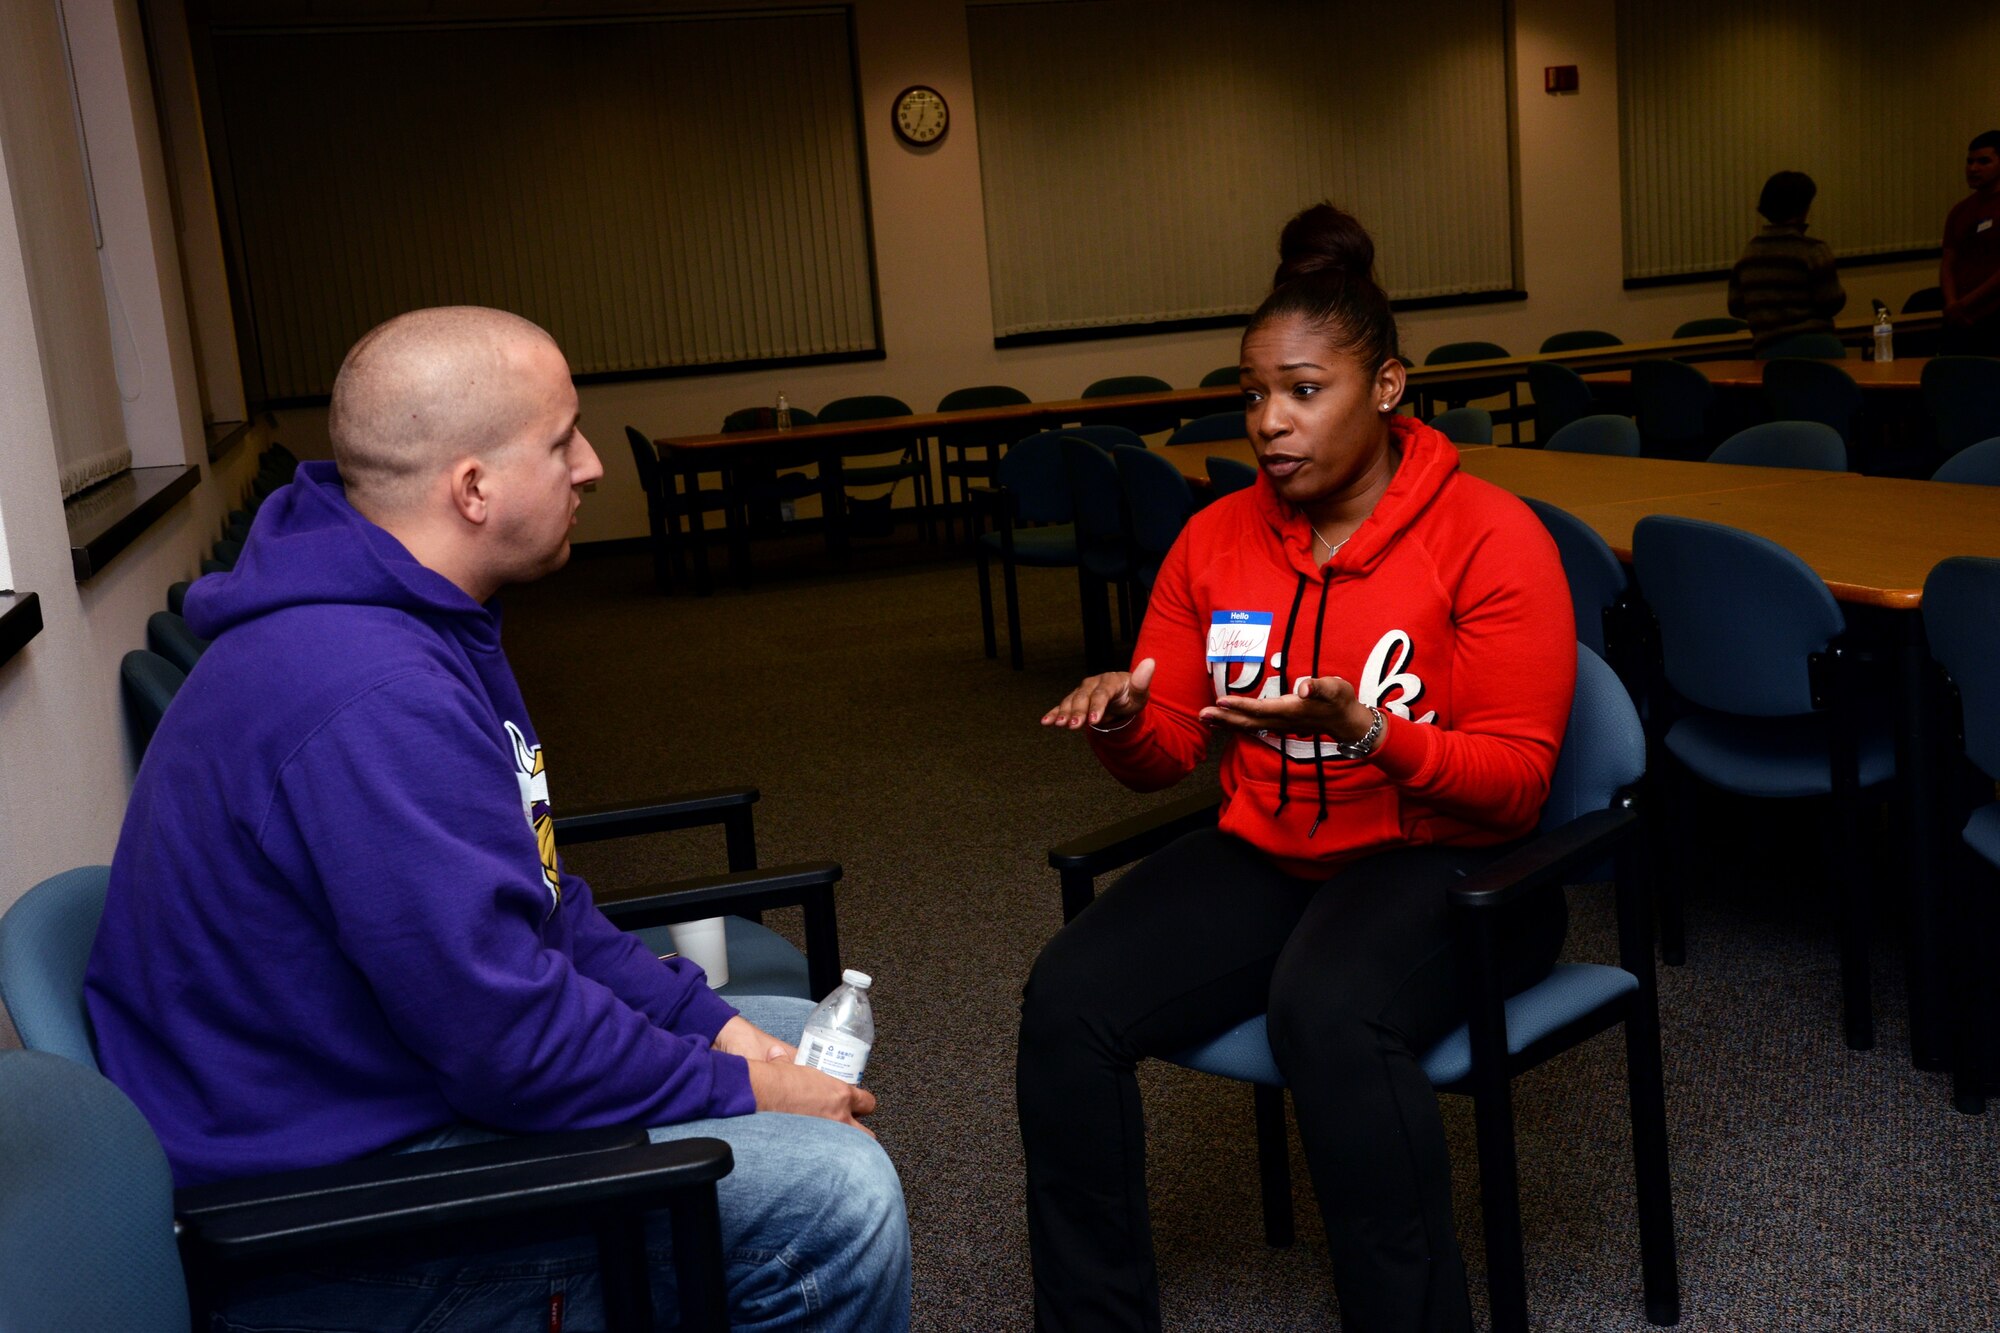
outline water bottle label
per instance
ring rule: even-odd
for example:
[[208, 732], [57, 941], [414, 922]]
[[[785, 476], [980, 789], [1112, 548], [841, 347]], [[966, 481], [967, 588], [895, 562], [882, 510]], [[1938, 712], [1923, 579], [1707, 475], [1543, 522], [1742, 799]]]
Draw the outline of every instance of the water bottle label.
[[847, 1035], [810, 1029], [802, 1036], [795, 1063], [817, 1069], [850, 1084], [858, 1084], [862, 1076], [872, 1045]]

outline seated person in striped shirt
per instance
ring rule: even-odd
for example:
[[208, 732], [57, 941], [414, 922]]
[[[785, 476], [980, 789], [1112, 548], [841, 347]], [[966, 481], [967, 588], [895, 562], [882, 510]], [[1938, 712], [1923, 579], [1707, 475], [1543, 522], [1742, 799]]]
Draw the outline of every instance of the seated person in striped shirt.
[[1797, 171], [1780, 171], [1766, 180], [1757, 206], [1766, 223], [1748, 244], [1729, 277], [1728, 313], [1750, 323], [1754, 349], [1760, 356], [1770, 344], [1801, 333], [1832, 333], [1832, 319], [1847, 303], [1828, 244], [1805, 236], [1808, 211], [1817, 191], [1812, 177]]

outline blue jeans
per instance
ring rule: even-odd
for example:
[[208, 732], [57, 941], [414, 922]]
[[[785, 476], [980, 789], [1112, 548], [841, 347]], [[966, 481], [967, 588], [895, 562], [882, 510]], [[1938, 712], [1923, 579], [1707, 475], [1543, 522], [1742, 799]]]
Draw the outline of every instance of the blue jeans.
[[[736, 1166], [718, 1185], [732, 1330], [901, 1333], [909, 1324], [910, 1276], [909, 1239], [900, 1182], [877, 1142], [847, 1125], [813, 1117], [759, 1113], [653, 1128], [653, 1141], [708, 1136], [731, 1143]], [[211, 1327], [218, 1333], [402, 1333], [547, 1333], [553, 1326], [574, 1333], [603, 1329], [602, 1299], [594, 1241], [586, 1236], [390, 1269], [325, 1268], [258, 1281], [233, 1292]], [[731, 1000], [752, 1023], [795, 1044], [813, 1005], [788, 997], [748, 996]], [[649, 1228], [654, 1310], [661, 1327], [672, 1327], [678, 1314], [670, 1237], [664, 1217]], [[467, 1125], [447, 1129], [420, 1145], [431, 1149], [501, 1136]]]

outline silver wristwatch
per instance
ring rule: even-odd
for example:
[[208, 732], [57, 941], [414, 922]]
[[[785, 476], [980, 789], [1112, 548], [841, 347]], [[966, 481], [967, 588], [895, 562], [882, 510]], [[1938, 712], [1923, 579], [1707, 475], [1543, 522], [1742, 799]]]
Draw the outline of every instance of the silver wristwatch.
[[1382, 711], [1372, 706], [1368, 709], [1372, 716], [1372, 722], [1366, 733], [1356, 742], [1330, 741], [1335, 757], [1345, 760], [1361, 760], [1371, 755], [1379, 743], [1385, 726]]

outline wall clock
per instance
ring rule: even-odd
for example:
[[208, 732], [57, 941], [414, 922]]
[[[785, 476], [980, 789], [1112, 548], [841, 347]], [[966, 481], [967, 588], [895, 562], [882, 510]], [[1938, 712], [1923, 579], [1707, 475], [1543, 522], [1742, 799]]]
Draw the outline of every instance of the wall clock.
[[912, 146], [928, 146], [942, 139], [949, 126], [949, 109], [943, 97], [934, 89], [924, 85], [912, 85], [896, 95], [892, 105], [892, 122], [899, 137]]

